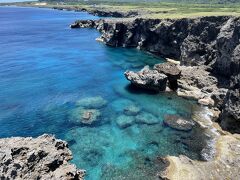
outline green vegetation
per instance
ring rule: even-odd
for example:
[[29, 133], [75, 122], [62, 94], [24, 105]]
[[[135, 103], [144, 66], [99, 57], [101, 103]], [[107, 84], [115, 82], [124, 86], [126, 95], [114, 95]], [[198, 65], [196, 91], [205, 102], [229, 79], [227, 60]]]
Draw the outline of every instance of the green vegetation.
[[[240, 0], [195, 0], [163, 0], [166, 1], [172, 1], [170, 2], [159, 2], [153, 0], [151, 1], [127, 1], [129, 0], [120, 1], [122, 0], [114, 1], [107, 0], [103, 1], [98, 0], [90, 1], [92, 0], [86, 1], [78, 0], [72, 1], [74, 0], [67, 0], [63, 1], [57, 0], [42, 0], [41, 3], [47, 2], [47, 4], [41, 6], [53, 7], [70, 8], [76, 9], [80, 8], [91, 9], [96, 9], [106, 11], [116, 11], [121, 12], [134, 11], [138, 11], [140, 15], [138, 16], [145, 18], [185, 18], [183, 17], [192, 18], [202, 16], [240, 16]], [[31, 2], [30, 5], [36, 5], [37, 2]], [[202, 4], [196, 3], [197, 2], [202, 2]], [[39, 6], [38, 2], [37, 6]]]

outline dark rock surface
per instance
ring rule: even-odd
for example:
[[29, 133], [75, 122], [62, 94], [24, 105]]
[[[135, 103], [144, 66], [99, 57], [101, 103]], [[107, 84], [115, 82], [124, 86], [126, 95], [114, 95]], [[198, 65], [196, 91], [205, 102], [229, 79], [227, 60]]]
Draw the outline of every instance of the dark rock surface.
[[91, 20], [80, 20], [82, 21], [77, 21], [69, 26], [71, 27], [69, 28], [94, 28], [96, 24], [95, 25], [95, 21]]
[[72, 158], [71, 152], [68, 148], [67, 143], [61, 140], [55, 139], [55, 137], [50, 135], [45, 134], [41, 136], [36, 138], [21, 138], [23, 137], [6, 138], [0, 139], [0, 179], [49, 179], [68, 180], [72, 179], [77, 180], [77, 179], [81, 180], [84, 179], [85, 170], [78, 170], [75, 165], [70, 164], [69, 162]]
[[[240, 122], [239, 114], [240, 114], [239, 102], [240, 56], [240, 18], [228, 16], [213, 16], [211, 17], [203, 17], [192, 19], [183, 18], [174, 20], [166, 19], [143, 19], [139, 18], [133, 19], [123, 19], [119, 20], [111, 19], [97, 20], [95, 26], [102, 34], [101, 39], [106, 44], [110, 46], [135, 47], [155, 54], [167, 58], [172, 58], [180, 61], [184, 66], [183, 70], [188, 70], [188, 67], [200, 66], [204, 68], [206, 76], [200, 75], [200, 70], [196, 73], [184, 73], [189, 75], [188, 80], [196, 87], [198, 92], [193, 96], [206, 99], [205, 95], [210, 97], [215, 100], [215, 104], [222, 112], [219, 121], [223, 128], [230, 130], [225, 124], [229, 122]], [[192, 92], [196, 92], [196, 90], [190, 90], [186, 95], [191, 96]]]
[[138, 72], [128, 71], [127, 71], [124, 73], [126, 78], [134, 85], [142, 88], [159, 91], [165, 91], [167, 83], [167, 76], [163, 74], [158, 72], [157, 70], [153, 70], [149, 69], [149, 66], [145, 66], [142, 70]]

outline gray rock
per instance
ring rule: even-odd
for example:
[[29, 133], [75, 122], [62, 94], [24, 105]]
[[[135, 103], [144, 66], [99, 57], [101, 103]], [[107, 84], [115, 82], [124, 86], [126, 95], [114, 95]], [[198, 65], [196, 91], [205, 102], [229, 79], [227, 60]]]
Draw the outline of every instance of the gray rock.
[[169, 87], [174, 90], [176, 90], [178, 87], [177, 80], [180, 79], [181, 71], [175, 64], [167, 62], [168, 63], [163, 63], [154, 65], [154, 68], [152, 68], [156, 70], [160, 73], [164, 73], [163, 74], [167, 75], [169, 83]]
[[160, 73], [156, 70], [150, 70], [148, 66], [145, 66], [140, 72], [127, 71], [124, 73], [126, 78], [133, 84], [137, 86], [142, 88], [154, 90], [159, 91], [164, 91], [166, 88], [167, 80], [167, 76], [161, 73]]
[[177, 115], [166, 115], [164, 119], [164, 123], [168, 126], [174, 129], [184, 131], [188, 131], [192, 129], [195, 123], [193, 121], [185, 119]]
[[72, 155], [70, 151], [66, 142], [58, 139], [51, 135], [45, 134], [36, 138], [21, 138], [23, 137], [6, 138], [0, 139], [0, 173], [1, 179], [54, 179], [65, 180], [76, 179], [83, 180], [84, 178], [85, 171], [77, 169], [75, 165], [73, 165], [68, 162], [72, 159]]

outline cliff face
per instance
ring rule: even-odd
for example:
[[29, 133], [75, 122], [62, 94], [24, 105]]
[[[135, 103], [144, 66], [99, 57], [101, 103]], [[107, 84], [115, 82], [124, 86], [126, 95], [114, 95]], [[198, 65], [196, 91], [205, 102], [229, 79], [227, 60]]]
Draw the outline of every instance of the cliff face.
[[[182, 66], [190, 66], [203, 67], [208, 73], [211, 80], [216, 79], [215, 86], [222, 91], [214, 94], [213, 95], [216, 101], [215, 105], [222, 111], [220, 118], [223, 128], [230, 130], [232, 125], [240, 127], [240, 101], [239, 97], [240, 61], [240, 17], [235, 17], [217, 16], [215, 17], [205, 17], [193, 19], [162, 20], [156, 19], [135, 19], [131, 20], [127, 19], [123, 19], [117, 20], [115, 19], [92, 21], [83, 24], [83, 21], [76, 21], [72, 27], [92, 27], [96, 28], [102, 33], [101, 40], [110, 46], [135, 47], [155, 54], [167, 58], [171, 58], [179, 60]], [[213, 91], [210, 89], [203, 86], [209, 84], [206, 80], [199, 82], [201, 79], [193, 77], [193, 84], [195, 83], [201, 91]], [[237, 127], [233, 132], [240, 132]]]
[[53, 136], [45, 134], [37, 138], [20, 138], [22, 137], [6, 138], [0, 139], [0, 179], [49, 179], [68, 180], [72, 179], [76, 180], [80, 180], [84, 179], [85, 170], [78, 170], [75, 166], [67, 162], [72, 159], [72, 155], [70, 151], [67, 146], [67, 143], [61, 140], [55, 139]]

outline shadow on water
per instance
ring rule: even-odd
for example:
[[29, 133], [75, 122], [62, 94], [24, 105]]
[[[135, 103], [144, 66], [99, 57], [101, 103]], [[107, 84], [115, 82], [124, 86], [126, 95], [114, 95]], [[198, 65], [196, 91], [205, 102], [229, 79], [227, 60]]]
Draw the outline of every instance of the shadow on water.
[[160, 94], [158, 93], [160, 92], [149, 89], [140, 88], [132, 84], [129, 84], [125, 86], [125, 90], [129, 92], [129, 93], [136, 94], [144, 94], [153, 95]]

